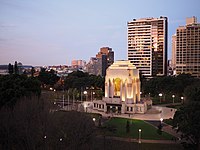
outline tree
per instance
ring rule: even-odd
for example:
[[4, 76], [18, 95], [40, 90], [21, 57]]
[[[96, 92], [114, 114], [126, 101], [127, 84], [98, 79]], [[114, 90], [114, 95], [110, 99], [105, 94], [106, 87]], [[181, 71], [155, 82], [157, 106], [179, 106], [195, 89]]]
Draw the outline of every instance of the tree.
[[200, 111], [200, 103], [198, 102], [191, 102], [187, 105], [186, 105], [183, 107], [178, 111], [176, 111], [176, 112], [173, 119], [173, 126], [174, 128], [178, 128], [177, 132], [181, 132], [182, 134], [182, 138], [186, 139], [187, 143], [185, 143], [185, 146], [187, 149], [192, 147], [192, 149], [194, 149], [199, 150], [200, 148]]
[[[103, 93], [102, 94], [102, 90], [104, 90], [104, 78], [102, 78], [101, 76], [91, 75], [87, 74], [89, 73], [85, 73], [81, 71], [76, 71], [71, 73], [65, 78], [64, 85], [65, 90], [72, 89], [76, 89], [80, 92], [79, 93], [83, 92], [83, 90], [87, 90], [86, 89], [95, 91], [96, 98], [99, 97], [101, 97]], [[80, 93], [79, 97], [81, 95]]]
[[16, 104], [13, 109], [8, 108], [4, 108], [0, 110], [0, 147], [1, 150], [13, 149], [27, 150], [42, 150], [46, 149], [50, 150], [61, 149], [90, 149], [91, 140], [93, 139], [94, 128], [95, 128], [92, 118], [84, 113], [74, 112], [65, 112], [61, 111], [57, 112], [50, 112], [53, 104], [49, 103], [50, 102], [47, 97], [41, 98], [34, 97], [30, 98], [20, 99]]
[[34, 77], [35, 70], [33, 66], [31, 69], [31, 76]]
[[185, 89], [184, 91], [185, 97], [187, 101], [184, 106], [177, 111], [176, 112], [173, 119], [173, 127], [178, 129], [177, 131], [182, 133], [182, 137], [188, 142], [183, 145], [188, 149], [191, 148], [196, 150], [200, 149], [200, 108], [200, 84], [199, 80], [196, 80], [196, 84], [191, 85], [186, 88]]
[[8, 72], [9, 74], [13, 74], [14, 70], [13, 72], [13, 65], [10, 64], [12, 63], [9, 63], [8, 68]]
[[196, 82], [196, 83], [185, 88], [184, 92], [185, 98], [186, 101], [184, 102], [188, 103], [192, 101], [200, 102], [200, 82]]
[[45, 85], [54, 86], [54, 85], [60, 78], [56, 75], [55, 71], [51, 69], [50, 71], [46, 71], [45, 68], [41, 68], [41, 70], [39, 74], [38, 78], [41, 82], [44, 89]]
[[14, 68], [14, 74], [19, 74], [19, 70], [18, 66], [17, 61], [15, 61]]
[[29, 78], [23, 75], [18, 75], [14, 74], [12, 75], [0, 76], [0, 108], [5, 105], [11, 107], [13, 107], [18, 99], [25, 96], [27, 97], [31, 97], [33, 95], [40, 96], [41, 91], [40, 87], [40, 83], [37, 79], [33, 78]]

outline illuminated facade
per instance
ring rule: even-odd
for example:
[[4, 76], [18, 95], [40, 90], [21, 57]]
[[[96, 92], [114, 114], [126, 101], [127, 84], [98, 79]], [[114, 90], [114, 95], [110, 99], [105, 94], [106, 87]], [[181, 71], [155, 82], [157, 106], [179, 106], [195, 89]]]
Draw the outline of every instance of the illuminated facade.
[[148, 77], [161, 76], [167, 75], [167, 23], [167, 17], [162, 17], [158, 18], [152, 18], [132, 19], [134, 20], [127, 23], [128, 29], [128, 60], [130, 60], [144, 76]]
[[186, 18], [186, 26], [179, 26], [176, 31], [176, 35], [174, 35], [174, 39], [172, 42], [172, 61], [174, 65], [175, 70], [177, 75], [182, 73], [191, 74], [192, 76], [200, 78], [200, 23], [197, 23], [197, 19], [196, 17]]
[[95, 109], [106, 112], [125, 113], [130, 113], [128, 114], [137, 113], [145, 113], [147, 110], [147, 105], [151, 105], [151, 101], [142, 101], [140, 97], [140, 85], [139, 72], [133, 64], [129, 61], [116, 61], [109, 67], [108, 68], [106, 72], [105, 85], [105, 97], [102, 99], [104, 100], [94, 101], [94, 104], [93, 109]]

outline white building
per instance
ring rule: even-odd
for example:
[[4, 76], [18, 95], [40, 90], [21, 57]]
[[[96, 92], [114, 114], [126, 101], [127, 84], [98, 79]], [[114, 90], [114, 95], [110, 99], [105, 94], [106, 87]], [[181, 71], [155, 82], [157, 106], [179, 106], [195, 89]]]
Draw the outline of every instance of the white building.
[[139, 72], [136, 68], [130, 61], [126, 61], [122, 60], [123, 61], [118, 61], [114, 62], [110, 67], [109, 66], [106, 72], [105, 85], [105, 97], [101, 100], [99, 100], [93, 101], [93, 109], [99, 110], [99, 111], [119, 113], [127, 113], [131, 114], [138, 113], [145, 113], [147, 110], [148, 106], [152, 106], [152, 101], [148, 100], [145, 101], [141, 100], [140, 95], [140, 85]]

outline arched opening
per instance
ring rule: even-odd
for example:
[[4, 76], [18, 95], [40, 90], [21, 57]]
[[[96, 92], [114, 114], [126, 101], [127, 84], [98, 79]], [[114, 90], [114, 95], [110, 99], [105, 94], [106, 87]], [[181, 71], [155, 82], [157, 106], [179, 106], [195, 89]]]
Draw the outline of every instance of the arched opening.
[[114, 88], [115, 86], [114, 93], [115, 98], [116, 97], [120, 97], [121, 85], [121, 79], [119, 78], [115, 78], [114, 81]]

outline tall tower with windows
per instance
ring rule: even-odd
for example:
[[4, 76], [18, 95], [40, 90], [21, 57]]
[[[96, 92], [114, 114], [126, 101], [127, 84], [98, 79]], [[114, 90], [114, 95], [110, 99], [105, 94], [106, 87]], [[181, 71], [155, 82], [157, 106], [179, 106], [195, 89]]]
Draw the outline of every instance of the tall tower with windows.
[[159, 18], [151, 18], [133, 19], [133, 21], [128, 22], [128, 60], [130, 60], [139, 70], [142, 75], [147, 77], [162, 76], [167, 75], [167, 32], [168, 28], [167, 17], [161, 17]]

